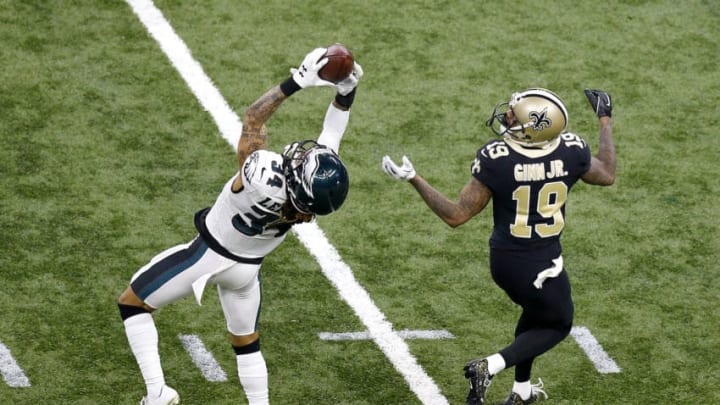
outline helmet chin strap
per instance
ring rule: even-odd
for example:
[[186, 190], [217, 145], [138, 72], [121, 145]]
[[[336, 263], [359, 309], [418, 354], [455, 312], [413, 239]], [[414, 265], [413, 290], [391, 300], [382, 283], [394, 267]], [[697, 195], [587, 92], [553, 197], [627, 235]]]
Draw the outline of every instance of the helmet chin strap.
[[509, 128], [502, 124], [501, 123], [499, 128], [500, 130], [500, 135], [502, 136], [506, 135], [510, 135], [511, 132]]
[[289, 199], [293, 208], [300, 213], [305, 214], [310, 214], [299, 208], [295, 201], [294, 197], [291, 196]]

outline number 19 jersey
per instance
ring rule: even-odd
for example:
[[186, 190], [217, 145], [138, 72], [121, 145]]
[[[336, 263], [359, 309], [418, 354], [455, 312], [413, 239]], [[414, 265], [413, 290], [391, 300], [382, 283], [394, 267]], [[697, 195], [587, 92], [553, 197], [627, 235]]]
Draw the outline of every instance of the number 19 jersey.
[[490, 141], [477, 151], [476, 157], [471, 167], [472, 175], [492, 191], [494, 227], [490, 242], [490, 248], [509, 250], [548, 249], [547, 255], [560, 255], [560, 237], [565, 225], [565, 205], [570, 189], [590, 167], [591, 157], [589, 147], [581, 137], [571, 133], [563, 133], [554, 142], [541, 149], [524, 148], [511, 139], [505, 138]]

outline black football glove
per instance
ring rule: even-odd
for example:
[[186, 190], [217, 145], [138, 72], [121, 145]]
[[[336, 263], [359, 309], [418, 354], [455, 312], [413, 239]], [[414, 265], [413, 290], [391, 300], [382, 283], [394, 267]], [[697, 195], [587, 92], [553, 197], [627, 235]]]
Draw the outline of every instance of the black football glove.
[[601, 90], [595, 89], [585, 89], [584, 92], [596, 114], [599, 118], [604, 116], [611, 117], [612, 115], [612, 111], [611, 96], [606, 92]]

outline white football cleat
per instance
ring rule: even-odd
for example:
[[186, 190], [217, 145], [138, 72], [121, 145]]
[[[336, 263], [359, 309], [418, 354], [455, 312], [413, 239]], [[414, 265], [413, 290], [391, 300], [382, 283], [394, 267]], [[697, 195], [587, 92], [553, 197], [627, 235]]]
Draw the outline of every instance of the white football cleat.
[[175, 405], [179, 404], [180, 400], [179, 395], [174, 389], [166, 385], [161, 389], [159, 396], [152, 398], [148, 396], [144, 397], [140, 402], [140, 405]]

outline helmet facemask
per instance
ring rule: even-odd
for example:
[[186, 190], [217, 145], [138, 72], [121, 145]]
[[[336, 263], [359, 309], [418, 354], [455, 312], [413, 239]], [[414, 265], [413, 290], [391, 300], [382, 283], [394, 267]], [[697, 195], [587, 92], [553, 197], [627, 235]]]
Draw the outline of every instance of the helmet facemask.
[[486, 126], [490, 128], [497, 136], [503, 136], [507, 133], [508, 129], [507, 116], [507, 112], [509, 109], [509, 102], [504, 102], [496, 105], [490, 118], [485, 122]]

